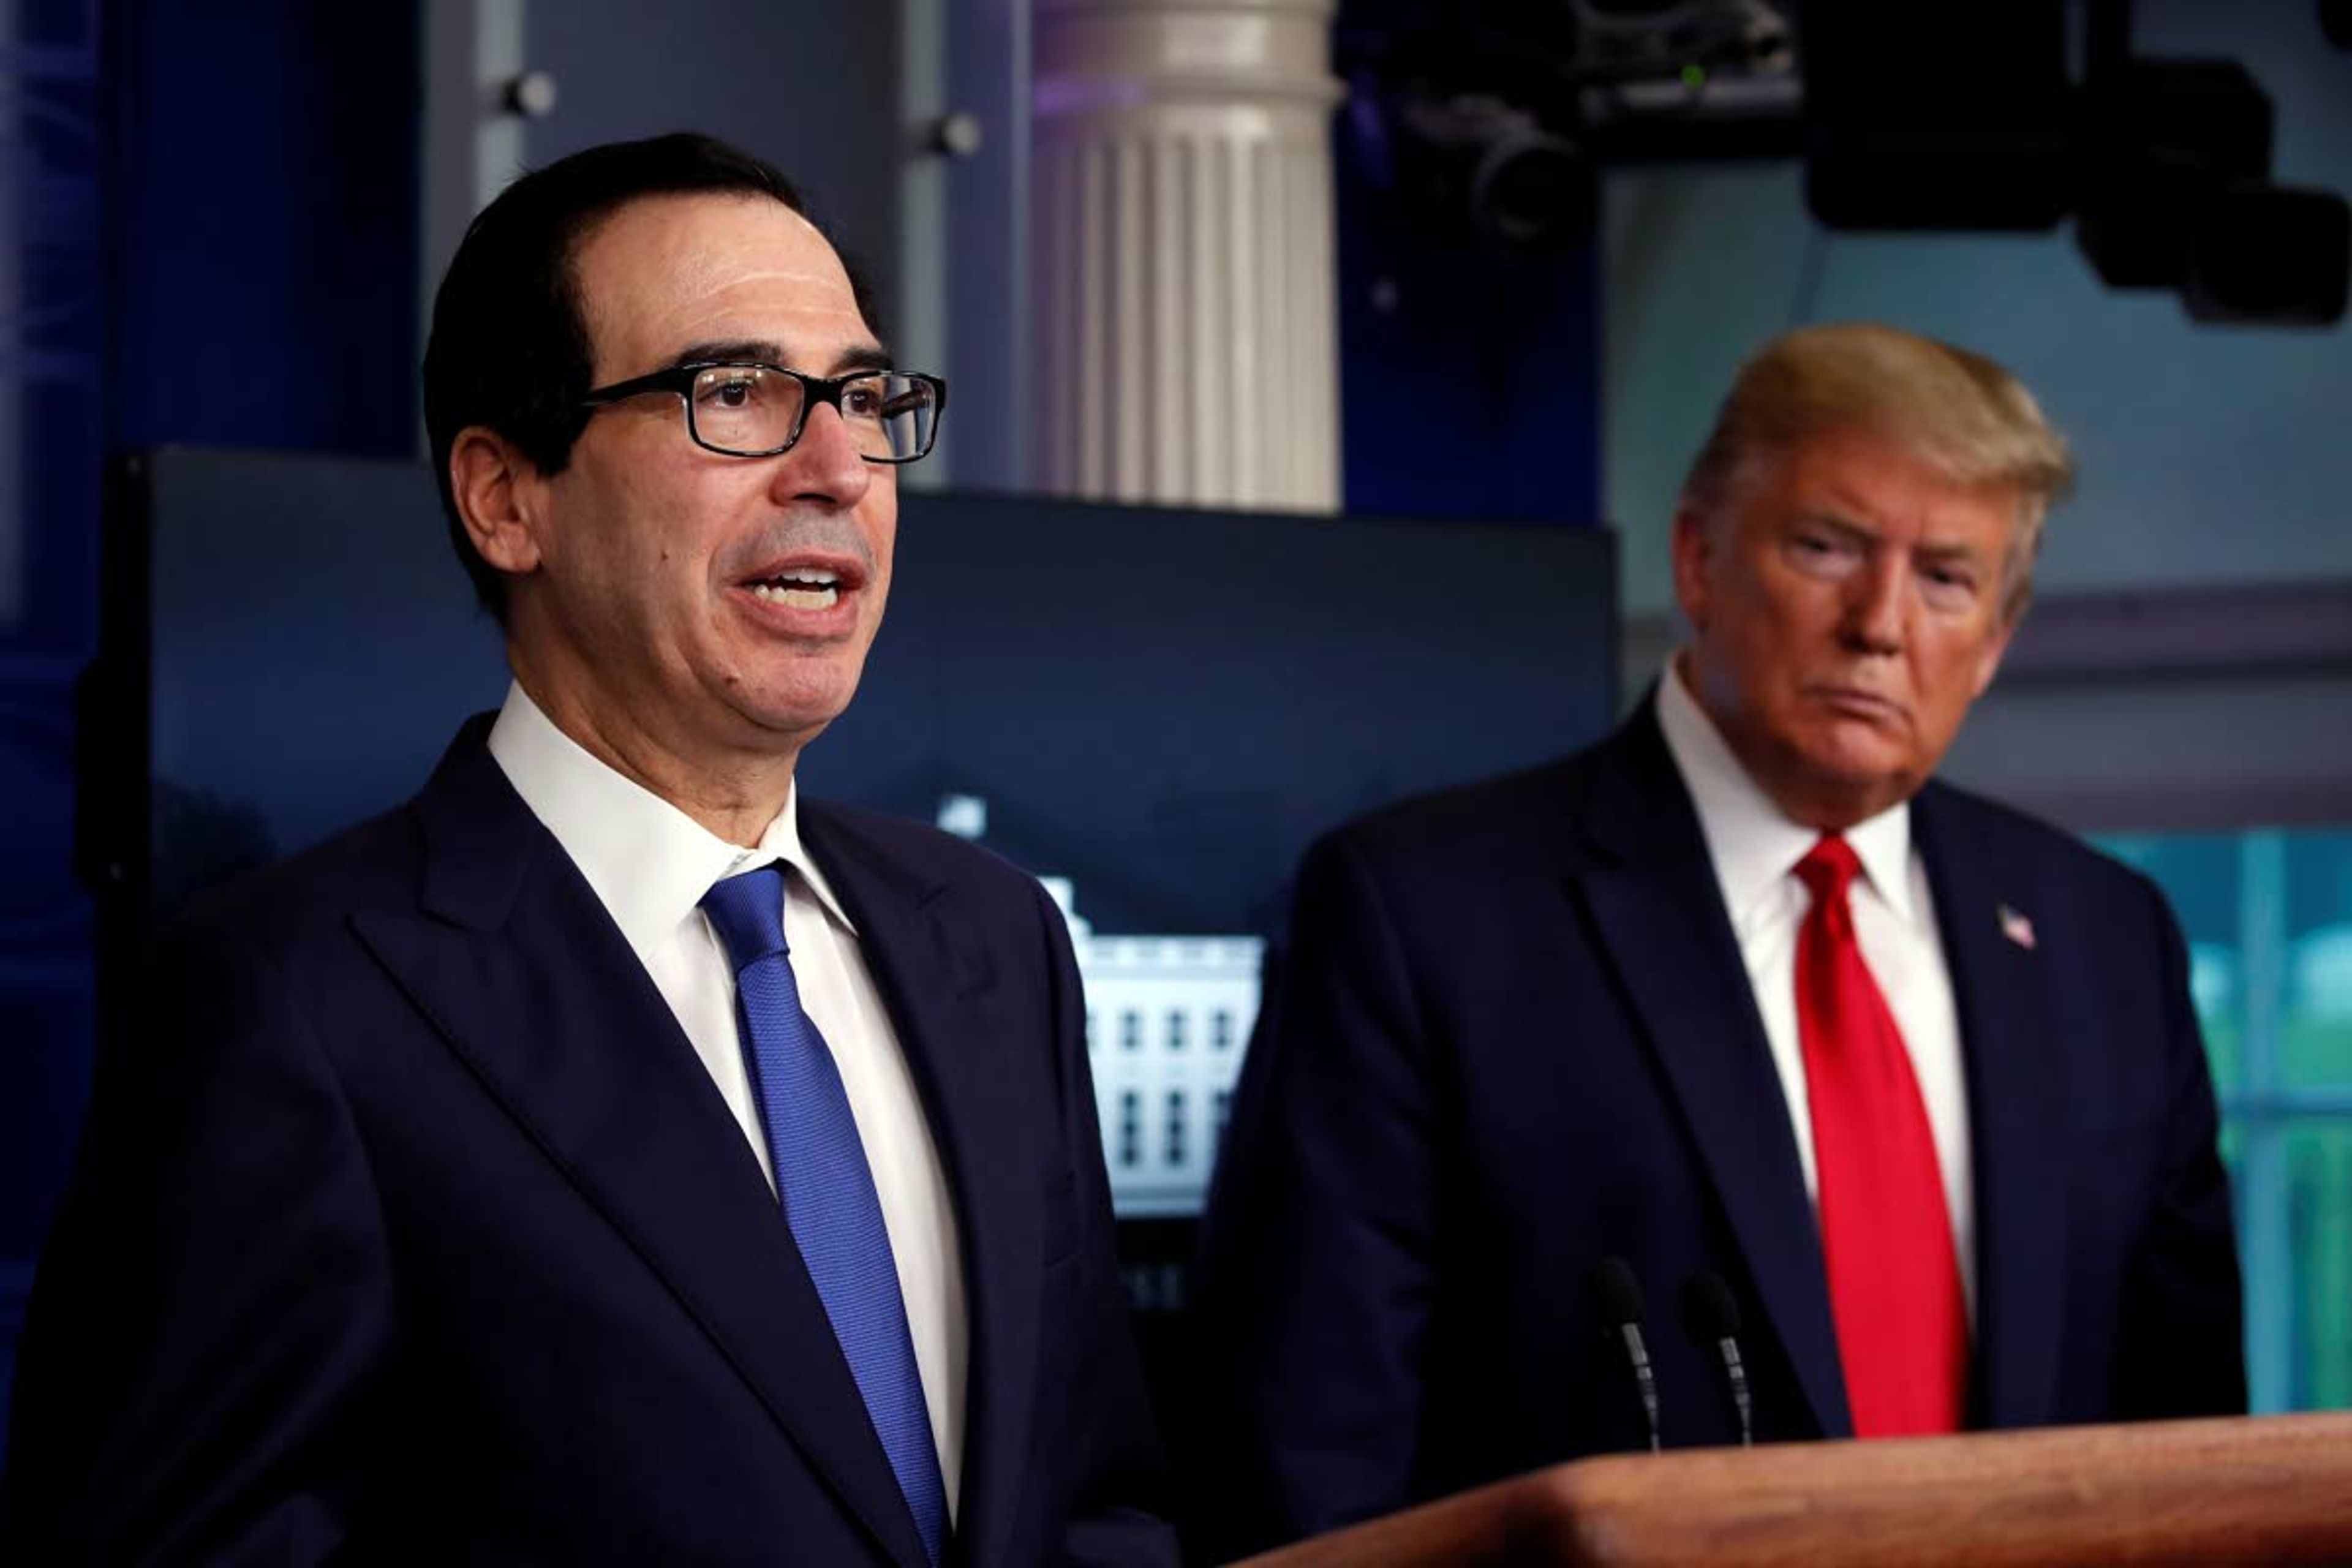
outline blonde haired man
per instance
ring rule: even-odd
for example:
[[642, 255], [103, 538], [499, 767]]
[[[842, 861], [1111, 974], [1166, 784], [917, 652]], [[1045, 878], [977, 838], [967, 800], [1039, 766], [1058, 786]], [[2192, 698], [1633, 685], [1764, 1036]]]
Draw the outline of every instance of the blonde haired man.
[[[1555, 765], [1388, 809], [1321, 841], [1301, 871], [1288, 973], [1263, 1049], [1251, 1059], [1204, 1237], [1202, 1300], [1211, 1341], [1230, 1346], [1229, 1544], [1300, 1536], [1582, 1453], [1646, 1445], [1651, 1434], [1612, 1315], [1643, 1297], [1664, 1447], [1736, 1441], [1740, 1425], [1717, 1343], [1736, 1312], [1758, 1441], [2026, 1426], [2242, 1409], [2240, 1285], [2212, 1094], [2176, 922], [2153, 885], [2053, 829], [1931, 777], [2023, 613], [2042, 515], [2071, 478], [2064, 446], [2016, 379], [1979, 354], [1880, 325], [1802, 329], [1768, 343], [1743, 367], [1687, 482], [1674, 528], [1675, 586], [1692, 631], [1638, 712], [1601, 745]], [[1689, 1341], [1671, 1328], [1678, 1294], [1716, 1303]], [[1593, 1290], [1622, 1266], [1642, 1289]]]

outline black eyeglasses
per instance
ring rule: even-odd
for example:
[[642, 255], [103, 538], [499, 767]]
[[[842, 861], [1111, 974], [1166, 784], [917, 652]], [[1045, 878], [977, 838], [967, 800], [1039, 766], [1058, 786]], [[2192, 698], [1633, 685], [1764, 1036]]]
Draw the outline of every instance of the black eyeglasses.
[[589, 392], [581, 405], [593, 409], [651, 392], [674, 393], [682, 398], [689, 437], [700, 447], [725, 455], [749, 458], [771, 457], [789, 450], [801, 437], [809, 408], [818, 403], [835, 407], [866, 461], [890, 464], [911, 462], [925, 456], [934, 445], [946, 395], [945, 382], [936, 376], [895, 371], [866, 371], [827, 379], [755, 361], [681, 364]]

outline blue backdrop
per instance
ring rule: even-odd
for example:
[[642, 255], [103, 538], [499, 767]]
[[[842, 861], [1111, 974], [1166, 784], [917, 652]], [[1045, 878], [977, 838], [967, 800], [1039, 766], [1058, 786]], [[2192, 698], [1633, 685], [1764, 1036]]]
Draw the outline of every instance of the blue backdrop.
[[329, 6], [278, 0], [192, 4], [158, 0], [27, 0], [0, 39], [0, 195], [15, 219], [0, 236], [14, 296], [0, 291], [0, 436], [14, 494], [0, 488], [0, 1418], [32, 1259], [69, 1163], [88, 1078], [93, 1008], [89, 903], [74, 879], [74, 683], [94, 645], [101, 457], [110, 449], [171, 440], [404, 456], [414, 448], [416, 322], [417, 16], [412, 5]]

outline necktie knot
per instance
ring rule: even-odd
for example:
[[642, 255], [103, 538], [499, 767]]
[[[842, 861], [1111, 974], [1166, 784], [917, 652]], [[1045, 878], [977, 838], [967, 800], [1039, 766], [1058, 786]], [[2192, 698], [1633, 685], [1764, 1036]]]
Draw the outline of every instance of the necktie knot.
[[1794, 873], [1806, 886], [1817, 904], [1843, 904], [1849, 888], [1860, 868], [1858, 858], [1850, 844], [1837, 834], [1828, 834], [1820, 838], [1797, 865]]
[[713, 884], [699, 903], [719, 937], [737, 973], [767, 957], [789, 952], [782, 928], [783, 887], [782, 864], [772, 862], [751, 871], [727, 877]]

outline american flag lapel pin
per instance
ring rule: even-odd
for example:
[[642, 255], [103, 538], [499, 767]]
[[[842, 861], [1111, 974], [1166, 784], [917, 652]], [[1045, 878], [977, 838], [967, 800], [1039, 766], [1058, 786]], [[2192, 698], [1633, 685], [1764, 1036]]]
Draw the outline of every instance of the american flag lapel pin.
[[2002, 904], [1998, 907], [1998, 920], [2002, 935], [2009, 941], [2022, 949], [2031, 952], [2036, 947], [2036, 938], [2032, 923], [2028, 917], [2008, 905]]

